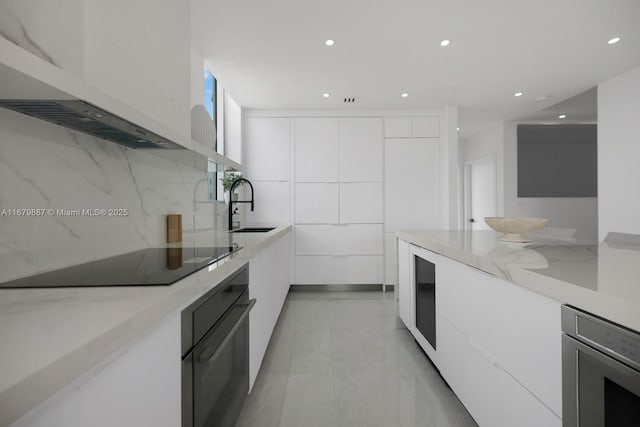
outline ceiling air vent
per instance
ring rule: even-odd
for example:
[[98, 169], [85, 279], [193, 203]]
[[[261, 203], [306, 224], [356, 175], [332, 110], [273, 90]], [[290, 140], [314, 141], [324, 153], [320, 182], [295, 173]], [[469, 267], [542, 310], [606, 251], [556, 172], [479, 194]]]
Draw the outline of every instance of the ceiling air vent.
[[347, 104], [353, 104], [358, 102], [358, 98], [356, 97], [345, 97], [344, 99], [344, 103]]

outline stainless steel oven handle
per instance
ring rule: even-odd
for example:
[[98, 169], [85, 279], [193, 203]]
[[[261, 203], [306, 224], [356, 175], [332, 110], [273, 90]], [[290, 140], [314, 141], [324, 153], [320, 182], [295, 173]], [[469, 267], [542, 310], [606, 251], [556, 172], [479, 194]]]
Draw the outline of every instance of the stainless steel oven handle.
[[242, 313], [234, 325], [223, 339], [218, 346], [216, 350], [208, 360], [208, 364], [212, 365], [220, 355], [226, 346], [231, 340], [233, 336], [238, 329], [257, 301], [255, 298], [250, 300], [248, 304], [240, 304], [235, 307], [245, 307]]

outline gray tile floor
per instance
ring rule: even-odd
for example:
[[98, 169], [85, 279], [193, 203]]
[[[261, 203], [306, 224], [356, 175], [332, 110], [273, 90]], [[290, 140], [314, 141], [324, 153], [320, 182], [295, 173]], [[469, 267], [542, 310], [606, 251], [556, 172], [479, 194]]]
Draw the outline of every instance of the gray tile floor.
[[476, 426], [473, 420], [451, 390], [447, 386], [397, 317], [392, 292], [302, 292], [290, 292], [273, 335], [253, 390], [246, 401], [237, 427], [321, 427], [344, 426], [352, 427], [429, 426]]

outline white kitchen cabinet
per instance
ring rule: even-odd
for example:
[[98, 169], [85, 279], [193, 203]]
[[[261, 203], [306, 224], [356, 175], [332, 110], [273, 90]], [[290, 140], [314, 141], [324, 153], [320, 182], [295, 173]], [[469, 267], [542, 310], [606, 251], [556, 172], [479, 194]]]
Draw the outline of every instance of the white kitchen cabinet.
[[439, 139], [415, 138], [386, 138], [385, 143], [385, 231], [390, 232], [394, 231], [424, 229], [439, 229], [440, 196], [439, 179], [440, 164], [439, 155]]
[[181, 340], [181, 318], [179, 313], [159, 323], [156, 329], [124, 352], [94, 369], [67, 386], [52, 398], [43, 403], [11, 425], [13, 427], [109, 427], [116, 426], [131, 427], [148, 426], [173, 427], [181, 425]]
[[421, 137], [436, 138], [440, 137], [440, 116], [420, 116], [418, 117], [412, 117], [412, 137]]
[[381, 283], [383, 274], [383, 257], [379, 255], [335, 256], [328, 256], [296, 256], [296, 283], [299, 284], [374, 284]]
[[339, 123], [340, 129], [339, 157], [340, 169], [340, 182], [382, 182], [383, 149], [382, 122], [381, 118], [341, 118]]
[[361, 183], [352, 182], [348, 183], [339, 183], [339, 222], [343, 224], [356, 223], [382, 223], [383, 215], [382, 198], [382, 183]]
[[500, 363], [491, 357], [481, 345], [473, 341], [462, 333], [444, 317], [440, 317], [438, 323], [438, 337], [439, 369], [444, 378], [480, 427], [508, 426], [531, 427], [560, 427], [562, 423], [561, 419], [523, 386], [512, 375], [501, 368]]
[[295, 234], [296, 248], [296, 255], [383, 255], [382, 224], [321, 224], [319, 225], [297, 225]]
[[246, 219], [246, 223], [254, 225], [285, 225], [291, 223], [290, 192], [290, 186], [289, 182], [273, 181], [252, 181], [254, 189], [254, 194], [255, 210], [245, 209]]
[[432, 137], [436, 138], [440, 137], [440, 116], [416, 116], [412, 117], [386, 117], [384, 120], [384, 138], [400, 138], [423, 137]]
[[295, 220], [296, 224], [332, 224], [339, 223], [339, 183], [295, 183]]
[[397, 286], [398, 282], [398, 266], [397, 261], [398, 259], [396, 238], [394, 233], [385, 232], [384, 235], [385, 267], [385, 285], [390, 285]]
[[289, 181], [290, 169], [289, 157], [290, 153], [290, 119], [278, 117], [248, 117], [245, 121], [245, 139], [244, 162], [248, 177], [252, 182], [259, 181]]
[[[540, 425], [561, 426], [561, 350], [560, 303], [501, 279], [490, 275], [448, 258], [399, 240], [398, 245], [398, 302], [399, 316], [432, 360], [480, 426]], [[424, 339], [415, 328], [414, 255], [420, 256], [436, 264], [436, 320], [437, 352], [433, 358]]]
[[296, 118], [294, 133], [295, 171], [296, 186], [295, 191], [296, 255], [295, 282], [301, 284], [315, 283], [345, 284], [384, 283], [384, 276], [383, 247], [383, 190], [382, 183], [383, 157], [382, 118], [357, 117], [325, 118]]
[[340, 177], [339, 162], [339, 120], [335, 118], [296, 118], [294, 122], [295, 154], [295, 181], [300, 182], [338, 182]]
[[561, 346], [560, 303], [556, 301], [449, 259], [442, 257], [438, 267], [440, 296], [438, 300], [440, 314], [448, 319], [469, 339], [480, 344], [489, 356], [499, 361], [500, 366], [515, 378], [557, 414], [561, 415]]
[[258, 373], [271, 336], [283, 306], [290, 286], [289, 275], [289, 268], [291, 245], [289, 232], [287, 234], [262, 250], [250, 260], [249, 283], [249, 296], [258, 300], [250, 313], [249, 352], [249, 378], [250, 388], [252, 388]]
[[414, 294], [414, 289], [411, 283], [412, 282], [410, 246], [406, 241], [399, 239], [397, 243], [398, 269], [398, 283], [397, 287], [399, 316], [407, 328], [413, 333], [415, 313]]

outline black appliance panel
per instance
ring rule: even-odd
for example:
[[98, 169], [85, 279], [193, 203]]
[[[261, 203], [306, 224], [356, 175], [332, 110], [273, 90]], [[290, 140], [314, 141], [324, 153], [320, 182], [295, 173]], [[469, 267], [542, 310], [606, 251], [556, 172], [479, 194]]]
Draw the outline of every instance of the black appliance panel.
[[414, 254], [416, 309], [416, 327], [427, 340], [435, 350], [436, 348], [436, 268], [434, 264]]

